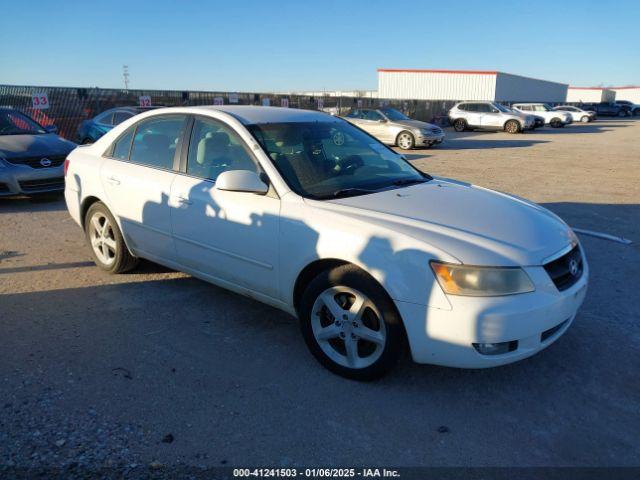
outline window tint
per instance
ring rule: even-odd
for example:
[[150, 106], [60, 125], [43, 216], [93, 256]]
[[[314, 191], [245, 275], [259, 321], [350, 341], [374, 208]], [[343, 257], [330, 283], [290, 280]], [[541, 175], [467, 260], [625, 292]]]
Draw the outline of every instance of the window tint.
[[360, 110], [353, 110], [347, 114], [346, 117], [349, 118], [360, 118], [361, 113]]
[[133, 128], [130, 128], [126, 133], [117, 140], [114, 146], [112, 155], [110, 157], [121, 160], [128, 160], [132, 137], [133, 135]]
[[113, 121], [113, 125], [117, 125], [130, 118], [134, 115], [133, 114], [126, 112], [115, 112], [114, 114]]
[[185, 123], [185, 116], [167, 115], [149, 119], [138, 124], [132, 146], [130, 157], [131, 162], [170, 170], [173, 166], [173, 161], [177, 145], [183, 131]]
[[112, 120], [113, 112], [105, 112], [95, 117], [95, 122], [98, 123], [105, 125], [113, 125]]
[[215, 180], [220, 173], [229, 170], [249, 170], [257, 173], [258, 169], [247, 150], [244, 142], [234, 130], [221, 122], [212, 119], [196, 118], [193, 127], [189, 148], [187, 164], [187, 174], [195, 176]]

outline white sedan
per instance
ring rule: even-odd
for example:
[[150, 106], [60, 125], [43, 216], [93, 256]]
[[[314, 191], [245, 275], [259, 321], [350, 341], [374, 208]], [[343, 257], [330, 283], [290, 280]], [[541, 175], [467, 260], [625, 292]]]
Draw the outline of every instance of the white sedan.
[[318, 112], [272, 107], [224, 106], [164, 108], [141, 114], [115, 127], [94, 144], [74, 149], [65, 164], [67, 206], [72, 217], [83, 228], [96, 265], [113, 274], [134, 268], [137, 258], [145, 258], [267, 303], [298, 317], [304, 339], [314, 356], [331, 371], [350, 378], [367, 379], [378, 377], [392, 367], [407, 345], [415, 362], [470, 368], [493, 367], [528, 357], [550, 345], [569, 328], [585, 296], [589, 272], [584, 253], [573, 231], [556, 215], [526, 200], [456, 181], [432, 177], [415, 169], [400, 155], [342, 119]]

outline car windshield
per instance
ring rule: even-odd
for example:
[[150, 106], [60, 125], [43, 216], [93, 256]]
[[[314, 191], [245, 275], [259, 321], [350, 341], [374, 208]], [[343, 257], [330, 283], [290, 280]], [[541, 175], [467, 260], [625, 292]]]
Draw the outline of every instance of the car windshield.
[[493, 106], [503, 113], [511, 113], [512, 111], [508, 108], [498, 103], [494, 103]]
[[372, 137], [345, 121], [340, 121], [255, 124], [248, 127], [292, 190], [304, 197], [319, 199], [335, 198], [367, 194], [386, 189], [428, 181], [431, 177], [422, 173], [409, 164], [404, 158]]
[[393, 121], [410, 120], [410, 118], [405, 115], [397, 110], [390, 108], [384, 108], [379, 110], [390, 120]]
[[38, 134], [42, 134], [46, 133], [43, 127], [27, 116], [17, 111], [0, 111], [0, 135]]

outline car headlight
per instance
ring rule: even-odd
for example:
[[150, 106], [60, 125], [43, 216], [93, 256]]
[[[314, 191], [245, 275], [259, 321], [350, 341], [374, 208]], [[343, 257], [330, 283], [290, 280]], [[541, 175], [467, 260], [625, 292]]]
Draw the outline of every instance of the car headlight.
[[446, 293], [451, 295], [472, 296], [495, 296], [510, 295], [531, 292], [536, 289], [527, 274], [520, 267], [482, 267], [459, 265], [432, 261], [431, 266], [439, 284]]

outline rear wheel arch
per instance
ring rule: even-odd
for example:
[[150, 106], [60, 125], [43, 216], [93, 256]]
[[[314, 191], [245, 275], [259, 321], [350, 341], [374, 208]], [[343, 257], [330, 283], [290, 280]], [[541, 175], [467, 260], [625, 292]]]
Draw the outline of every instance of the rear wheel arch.
[[82, 201], [80, 209], [80, 218], [83, 230], [85, 226], [86, 215], [90, 207], [95, 203], [102, 201], [98, 197], [92, 196], [88, 196]]

